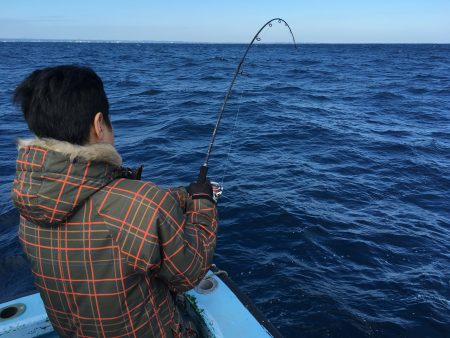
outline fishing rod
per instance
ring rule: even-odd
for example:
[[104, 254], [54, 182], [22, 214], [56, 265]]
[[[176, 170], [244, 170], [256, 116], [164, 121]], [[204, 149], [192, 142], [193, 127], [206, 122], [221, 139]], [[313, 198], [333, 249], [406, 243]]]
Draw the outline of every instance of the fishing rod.
[[242, 74], [241, 69], [244, 62], [245, 58], [251, 47], [255, 41], [259, 41], [262, 39], [258, 36], [267, 26], [272, 27], [272, 22], [276, 21], [279, 23], [284, 23], [288, 28], [293, 40], [294, 47], [297, 48], [295, 38], [292, 31], [290, 27], [286, 21], [280, 18], [273, 18], [264, 24], [255, 35], [247, 47], [236, 69], [233, 77], [230, 83], [219, 112], [218, 116], [212, 136], [206, 155], [204, 163], [200, 168], [200, 171], [198, 176], [197, 183], [202, 183], [206, 182], [206, 180], [208, 169], [208, 162], [220, 123], [228, 100], [231, 94], [232, 89], [236, 79], [239, 74]]

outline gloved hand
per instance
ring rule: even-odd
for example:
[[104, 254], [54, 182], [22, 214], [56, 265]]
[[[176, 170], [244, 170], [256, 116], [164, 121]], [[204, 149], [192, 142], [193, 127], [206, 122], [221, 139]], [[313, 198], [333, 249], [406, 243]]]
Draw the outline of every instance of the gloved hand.
[[213, 198], [213, 188], [209, 180], [205, 181], [207, 182], [201, 183], [193, 182], [186, 188], [189, 196], [193, 199], [205, 198], [210, 200], [215, 203], [216, 203]]
[[217, 203], [223, 192], [223, 187], [219, 183], [215, 182], [211, 182], [208, 180], [203, 184], [195, 182], [191, 183], [187, 190], [190, 197], [194, 199], [199, 198], [206, 198], [211, 200], [211, 197], [213, 202], [217, 204]]

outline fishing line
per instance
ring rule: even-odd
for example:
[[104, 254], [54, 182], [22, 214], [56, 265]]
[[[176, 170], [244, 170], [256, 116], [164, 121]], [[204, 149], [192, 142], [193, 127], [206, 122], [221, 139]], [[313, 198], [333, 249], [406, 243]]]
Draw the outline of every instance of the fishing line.
[[242, 74], [241, 69], [244, 62], [245, 58], [254, 42], [262, 39], [258, 36], [263, 30], [266, 26], [272, 27], [272, 22], [276, 21], [279, 23], [283, 23], [288, 28], [293, 40], [294, 47], [297, 48], [294, 36], [290, 27], [286, 21], [280, 18], [274, 18], [265, 23], [259, 30], [248, 45], [237, 67], [229, 86], [220, 109], [218, 116], [209, 146], [206, 155], [204, 163], [200, 168], [200, 171], [197, 180], [198, 183], [204, 183], [206, 180], [208, 169], [208, 162], [220, 123], [228, 100], [231, 94], [232, 88], [236, 79], [238, 75]]
[[223, 173], [221, 181], [221, 186], [223, 187], [225, 175], [226, 175], [226, 169], [228, 165], [230, 157], [231, 149], [236, 129], [237, 122], [240, 110], [241, 102], [243, 96], [244, 90], [242, 89], [238, 102], [238, 106], [237, 111], [235, 115], [235, 118], [231, 136], [230, 138], [228, 150], [227, 155], [224, 166]]

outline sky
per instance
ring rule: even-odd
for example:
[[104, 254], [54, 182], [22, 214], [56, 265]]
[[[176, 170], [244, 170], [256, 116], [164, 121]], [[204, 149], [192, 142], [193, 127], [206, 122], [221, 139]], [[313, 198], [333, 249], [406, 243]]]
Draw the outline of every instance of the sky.
[[[450, 0], [278, 0], [239, 1], [235, 0], [210, 0], [206, 1], [188, 0], [159, 1], [153, 0], [88, 0], [65, 1], [57, 0], [4, 0], [0, 5], [0, 39], [47, 39], [80, 40], [103, 40], [213, 42], [249, 42], [258, 29], [267, 21], [274, 17], [281, 17], [289, 23], [299, 43], [450, 43]], [[262, 42], [289, 42], [289, 36], [284, 29], [274, 25], [272, 29], [264, 31]]]

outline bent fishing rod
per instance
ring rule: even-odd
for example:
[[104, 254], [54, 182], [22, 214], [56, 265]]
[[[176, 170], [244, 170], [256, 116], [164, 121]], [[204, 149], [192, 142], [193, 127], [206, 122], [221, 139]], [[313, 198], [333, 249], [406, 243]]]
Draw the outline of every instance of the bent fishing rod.
[[247, 47], [236, 69], [233, 77], [230, 83], [219, 112], [218, 116], [209, 146], [207, 151], [206, 156], [204, 163], [200, 168], [200, 171], [198, 176], [197, 183], [205, 183], [207, 175], [208, 169], [208, 163], [209, 159], [219, 126], [222, 119], [225, 108], [228, 100], [231, 94], [232, 89], [236, 79], [239, 74], [242, 74], [241, 68], [250, 49], [255, 41], [259, 41], [262, 39], [258, 36], [267, 26], [272, 27], [272, 22], [276, 21], [279, 23], [284, 23], [287, 28], [288, 28], [293, 40], [294, 47], [297, 48], [295, 38], [292, 31], [290, 27], [286, 21], [280, 18], [273, 18], [264, 24], [255, 35]]

